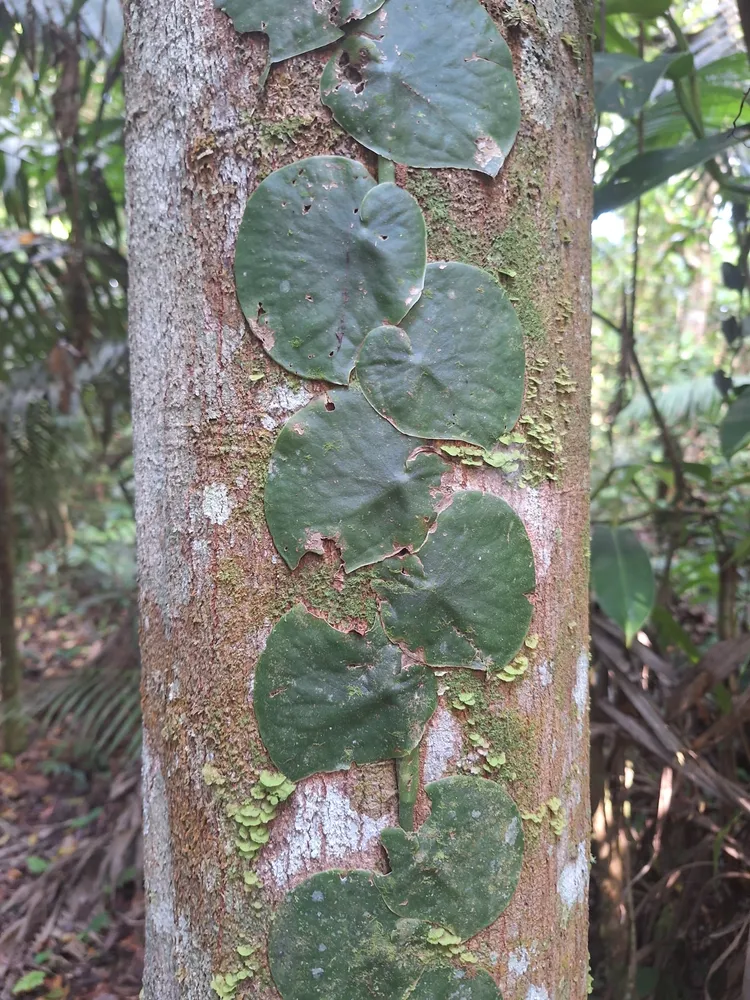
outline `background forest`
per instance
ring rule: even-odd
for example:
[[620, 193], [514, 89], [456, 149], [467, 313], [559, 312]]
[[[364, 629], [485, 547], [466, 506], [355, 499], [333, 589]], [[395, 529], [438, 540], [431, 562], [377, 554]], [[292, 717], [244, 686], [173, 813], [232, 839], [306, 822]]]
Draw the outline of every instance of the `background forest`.
[[[750, 998], [750, 65], [750, 4], [739, 0], [611, 0], [596, 10], [595, 76], [598, 122], [595, 174], [592, 460], [592, 772], [593, 842], [591, 952], [592, 995], [600, 1000], [736, 1000]], [[124, 210], [122, 20], [117, 0], [0, 0], [0, 632], [3, 740], [0, 761], [0, 995], [83, 1000], [139, 996], [144, 906], [140, 875], [140, 707], [135, 601], [134, 518], [126, 336], [127, 256]], [[486, 263], [512, 296], [522, 299], [524, 275], [500, 259]], [[264, 138], [264, 166], [294, 151], [292, 128]], [[523, 32], [526, 2], [506, 0], [507, 32]]]

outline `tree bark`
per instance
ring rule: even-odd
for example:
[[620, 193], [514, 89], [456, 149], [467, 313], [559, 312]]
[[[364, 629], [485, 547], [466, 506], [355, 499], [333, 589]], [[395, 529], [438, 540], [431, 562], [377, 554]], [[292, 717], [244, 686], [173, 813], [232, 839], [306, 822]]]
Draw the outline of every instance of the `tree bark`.
[[6, 752], [13, 754], [20, 752], [24, 748], [26, 740], [25, 727], [18, 710], [18, 703], [21, 687], [21, 662], [18, 654], [15, 617], [14, 540], [10, 459], [7, 432], [0, 417], [0, 654], [2, 701], [3, 710], [7, 713], [3, 728], [3, 745]]
[[[375, 173], [375, 159], [339, 130], [318, 98], [318, 80], [328, 52], [299, 57], [273, 68], [263, 93], [256, 87], [266, 60], [262, 36], [239, 36], [210, 0], [126, 1], [130, 254], [130, 330], [134, 412], [144, 709], [145, 852], [148, 902], [145, 1000], [206, 1000], [212, 974], [230, 967], [239, 940], [262, 941], [270, 914], [288, 890], [313, 873], [333, 867], [387, 870], [377, 832], [397, 822], [396, 775], [391, 763], [305, 779], [285, 806], [260, 857], [261, 907], [252, 908], [238, 878], [232, 835], [223, 807], [227, 794], [244, 794], [267, 762], [252, 714], [252, 669], [274, 622], [301, 596], [339, 622], [368, 618], [367, 598], [355, 582], [340, 579], [335, 553], [310, 557], [291, 575], [275, 552], [263, 518], [262, 492], [277, 428], [323, 387], [291, 377], [270, 361], [247, 329], [236, 300], [232, 267], [235, 240], [247, 197], [271, 170], [311, 154], [356, 156]], [[534, 547], [538, 581], [531, 632], [540, 638], [525, 679], [513, 685], [486, 682], [482, 725], [505, 756], [507, 787], [525, 814], [526, 854], [521, 883], [504, 916], [475, 942], [507, 1000], [583, 1000], [587, 993], [587, 891], [589, 860], [588, 749], [588, 426], [592, 108], [589, 83], [589, 31], [593, 5], [585, 0], [537, 0], [503, 22], [504, 4], [486, 1], [512, 49], [522, 98], [523, 124], [517, 144], [496, 181], [463, 171], [397, 170], [397, 180], [419, 199], [428, 221], [431, 259], [460, 259], [490, 269], [514, 297], [526, 333], [530, 487], [514, 489], [499, 471], [454, 466], [445, 488], [472, 486], [505, 497], [523, 519]], [[424, 740], [423, 777], [454, 773], [470, 751], [469, 726], [445, 696]], [[263, 968], [249, 994], [262, 1000], [279, 997]], [[417, 803], [417, 823], [425, 817], [424, 794]]]

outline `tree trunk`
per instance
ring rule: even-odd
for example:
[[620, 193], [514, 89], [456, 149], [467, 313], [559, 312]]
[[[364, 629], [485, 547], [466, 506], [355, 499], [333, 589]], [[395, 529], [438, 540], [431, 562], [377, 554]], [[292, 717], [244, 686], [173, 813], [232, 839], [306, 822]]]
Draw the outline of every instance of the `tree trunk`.
[[[126, 2], [131, 363], [134, 409], [144, 708], [145, 851], [148, 905], [145, 1000], [207, 1000], [213, 974], [231, 969], [239, 942], [262, 942], [270, 915], [287, 891], [315, 872], [337, 867], [388, 870], [377, 833], [398, 823], [396, 772], [391, 762], [305, 779], [286, 803], [256, 864], [264, 887], [255, 894], [244, 892], [225, 804], [247, 793], [267, 761], [252, 713], [253, 668], [274, 623], [300, 598], [338, 622], [370, 618], [369, 597], [355, 579], [342, 578], [334, 552], [306, 558], [293, 574], [275, 553], [263, 516], [263, 488], [277, 429], [322, 387], [290, 376], [269, 360], [246, 326], [236, 300], [232, 261], [238, 228], [248, 196], [271, 170], [313, 154], [356, 156], [374, 172], [376, 159], [339, 130], [319, 100], [318, 83], [328, 52], [300, 56], [273, 68], [264, 91], [258, 91], [267, 45], [259, 35], [239, 35], [209, 0], [130, 0]], [[592, 111], [589, 84], [589, 29], [593, 5], [584, 0], [539, 0], [502, 15], [505, 5], [486, 0], [514, 55], [523, 113], [520, 138], [496, 181], [465, 171], [397, 170], [397, 181], [417, 197], [427, 217], [431, 259], [457, 259], [485, 267], [499, 278], [515, 301], [526, 335], [530, 486], [519, 490], [499, 471], [454, 465], [452, 486], [471, 486], [504, 497], [523, 519], [534, 549], [537, 574], [532, 633], [540, 637], [525, 678], [516, 683], [482, 682], [482, 706], [472, 726], [445, 693], [424, 739], [423, 778], [454, 774], [471, 756], [470, 730], [488, 732], [509, 791], [525, 815], [526, 852], [521, 882], [503, 917], [477, 939], [476, 948], [508, 1000], [583, 1000], [587, 993], [587, 895], [590, 821], [588, 798], [588, 427]], [[279, 997], [262, 962], [249, 994], [262, 1000]], [[425, 819], [425, 798], [420, 791], [416, 819]], [[465, 682], [443, 676], [445, 689]]]
[[0, 418], [0, 664], [2, 668], [2, 704], [4, 712], [8, 712], [3, 727], [3, 743], [5, 751], [12, 754], [20, 752], [25, 747], [25, 727], [18, 710], [18, 703], [21, 687], [21, 663], [18, 655], [15, 618], [14, 541], [10, 460], [7, 432]]

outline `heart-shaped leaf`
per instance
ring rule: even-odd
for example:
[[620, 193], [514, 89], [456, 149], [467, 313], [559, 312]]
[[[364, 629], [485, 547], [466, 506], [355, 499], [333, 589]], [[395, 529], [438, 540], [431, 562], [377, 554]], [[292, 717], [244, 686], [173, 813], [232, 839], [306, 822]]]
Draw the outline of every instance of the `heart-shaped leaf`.
[[591, 543], [591, 583], [601, 606], [607, 615], [622, 628], [628, 645], [649, 616], [655, 600], [655, 584], [653, 571], [649, 557], [635, 534], [629, 529], [597, 525], [593, 531]]
[[520, 122], [520, 102], [510, 51], [491, 18], [477, 0], [389, 0], [383, 8], [355, 25], [327, 66], [321, 84], [322, 99], [346, 131], [366, 147], [397, 162], [420, 167], [456, 167], [476, 170], [496, 176], [515, 140]]
[[314, 773], [347, 769], [352, 763], [363, 764], [404, 756], [418, 744], [426, 724], [436, 709], [436, 683], [432, 672], [421, 664], [402, 665], [402, 651], [389, 643], [378, 621], [367, 636], [339, 632], [298, 605], [286, 614], [273, 629], [255, 672], [254, 705], [261, 737], [275, 766], [294, 782]]
[[381, 6], [385, 0], [345, 0], [339, 4], [336, 0], [284, 0], [283, 4], [275, 0], [217, 0], [216, 6], [228, 14], [238, 32], [263, 32], [269, 36], [269, 61], [273, 63], [319, 48], [337, 40], [344, 34], [341, 28], [346, 22], [370, 14]]
[[431, 803], [431, 815], [415, 834], [396, 828], [384, 830], [381, 837], [389, 857], [391, 873], [377, 881], [378, 888], [390, 909], [399, 916], [428, 921], [446, 928], [465, 940], [492, 924], [509, 904], [519, 879], [524, 850], [522, 822], [516, 804], [497, 783], [481, 778], [459, 776], [437, 781], [425, 787]]
[[407, 1000], [502, 1000], [501, 994], [489, 974], [483, 970], [472, 972], [457, 968], [448, 966], [427, 970]]
[[398, 327], [382, 326], [368, 334], [357, 362], [357, 371], [363, 391], [369, 402], [406, 434], [427, 438], [459, 440], [490, 448], [504, 432], [516, 425], [523, 400], [525, 359], [522, 328], [507, 295], [486, 271], [461, 263], [438, 263], [427, 266], [424, 294]]
[[321, 873], [305, 881], [288, 895], [276, 913], [270, 934], [268, 954], [271, 973], [283, 1000], [400, 1000], [418, 980], [423, 967], [414, 949], [409, 946], [409, 933], [415, 929], [415, 922], [400, 919], [389, 910], [374, 883], [375, 875], [365, 871], [340, 872], [335, 870]]
[[377, 414], [357, 389], [333, 391], [316, 399], [289, 420], [279, 435], [271, 462], [265, 500], [267, 522], [278, 551], [293, 570], [307, 551], [323, 553], [323, 538], [331, 538], [339, 545], [347, 572], [382, 559], [403, 548], [412, 549], [421, 545], [435, 517], [435, 496], [446, 465], [437, 455], [418, 449], [419, 443], [405, 436]]
[[416, 555], [389, 559], [380, 569], [381, 579], [373, 583], [382, 600], [381, 613], [387, 634], [396, 641], [403, 641], [412, 651], [422, 650], [427, 663], [436, 666], [503, 667], [518, 653], [529, 628], [533, 608], [526, 596], [535, 588], [535, 574], [532, 548], [522, 521], [502, 499], [476, 492], [460, 492], [439, 516], [436, 528]]
[[283, 367], [299, 376], [347, 384], [358, 350], [369, 330], [382, 323], [399, 323], [422, 293], [426, 262], [426, 230], [421, 210], [412, 196], [392, 183], [377, 185], [361, 163], [341, 157], [313, 157], [277, 170], [261, 183], [247, 204], [237, 243], [235, 268], [238, 297], [248, 321], [270, 355]]

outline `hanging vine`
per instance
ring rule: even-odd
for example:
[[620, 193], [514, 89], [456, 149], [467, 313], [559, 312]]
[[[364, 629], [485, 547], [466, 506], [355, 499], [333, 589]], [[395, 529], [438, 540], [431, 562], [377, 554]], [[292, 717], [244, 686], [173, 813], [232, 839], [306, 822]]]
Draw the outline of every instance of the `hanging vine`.
[[[395, 184], [393, 161], [420, 167], [458, 167], [496, 176], [517, 136], [521, 105], [508, 47], [478, 0], [238, 0], [222, 0], [238, 31], [264, 31], [269, 37], [269, 64], [336, 42], [321, 82], [321, 99], [348, 134], [380, 156], [379, 184], [359, 162], [341, 157], [314, 157], [279, 169], [263, 181], [249, 200], [237, 242], [235, 270], [238, 296], [246, 318], [269, 356], [295, 375], [343, 386], [320, 395], [290, 419], [276, 440], [265, 497], [266, 518], [277, 550], [293, 572], [306, 552], [322, 553], [326, 539], [336, 543], [347, 574], [368, 572], [380, 613], [367, 635], [340, 631], [298, 605], [277, 621], [257, 665], [253, 698], [261, 736], [274, 766], [291, 780], [389, 759], [397, 760], [401, 828], [381, 832], [391, 873], [324, 871], [290, 892], [274, 917], [268, 944], [269, 969], [284, 1000], [499, 1000], [497, 986], [464, 943], [498, 918], [515, 892], [523, 860], [523, 829], [517, 806], [495, 780], [476, 776], [449, 777], [426, 785], [432, 813], [418, 831], [412, 830], [420, 778], [419, 743], [438, 702], [434, 667], [506, 672], [521, 649], [529, 628], [535, 576], [531, 545], [521, 520], [504, 501], [478, 492], [457, 492], [449, 503], [440, 485], [450, 458], [503, 468], [505, 443], [521, 415], [525, 359], [520, 323], [506, 294], [486, 271], [451, 261], [427, 265], [425, 220], [415, 199]], [[217, 995], [229, 998], [258, 966], [249, 949], [241, 969], [213, 978]], [[248, 823], [266, 814], [246, 809]]]

